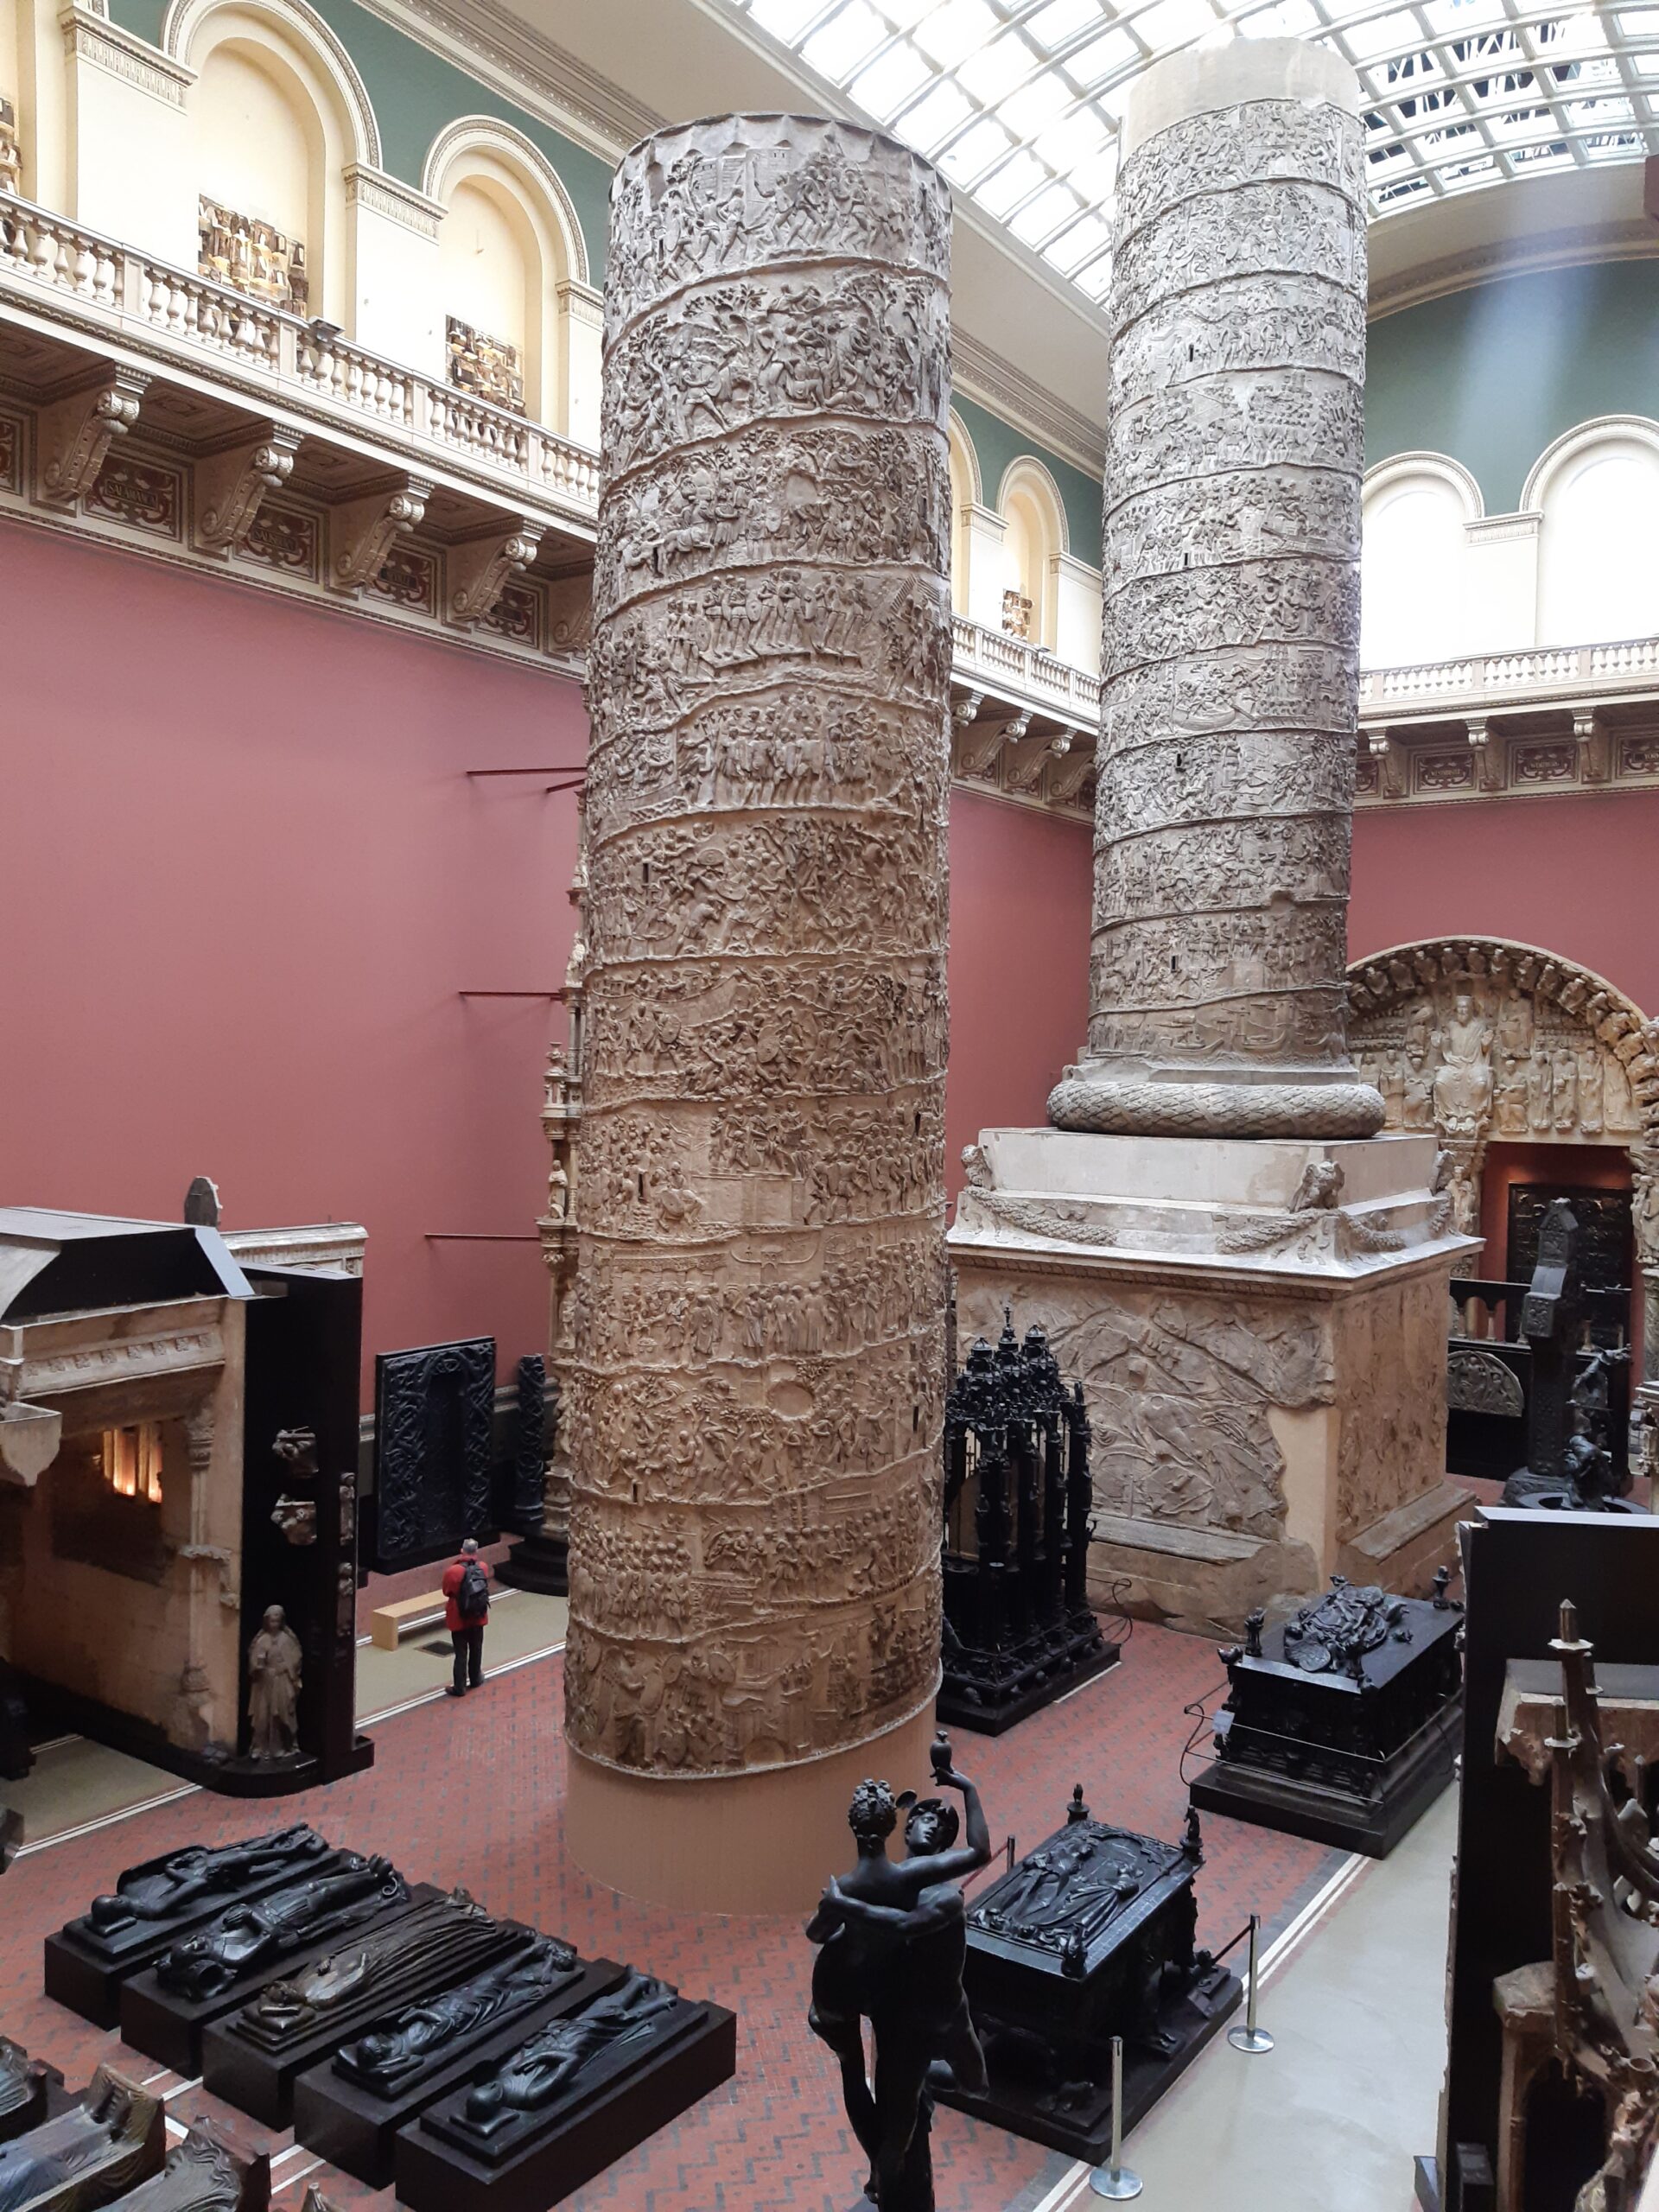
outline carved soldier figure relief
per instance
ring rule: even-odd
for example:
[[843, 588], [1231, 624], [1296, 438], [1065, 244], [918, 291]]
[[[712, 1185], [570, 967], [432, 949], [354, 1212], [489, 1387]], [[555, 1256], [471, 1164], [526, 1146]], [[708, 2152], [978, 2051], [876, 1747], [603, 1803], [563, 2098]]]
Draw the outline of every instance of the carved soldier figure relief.
[[827, 1753], [918, 1713], [938, 1681], [943, 1212], [948, 612], [949, 194], [940, 177], [894, 141], [814, 118], [732, 118], [662, 131], [624, 160], [613, 186], [590, 707], [576, 1270], [562, 1434], [573, 1469], [566, 1729], [576, 1752], [603, 1765], [670, 1777], [742, 1772]]

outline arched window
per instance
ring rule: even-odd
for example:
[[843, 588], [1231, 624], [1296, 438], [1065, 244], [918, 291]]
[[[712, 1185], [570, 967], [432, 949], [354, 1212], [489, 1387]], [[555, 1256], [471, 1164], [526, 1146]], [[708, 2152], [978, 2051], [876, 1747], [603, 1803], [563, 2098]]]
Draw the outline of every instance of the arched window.
[[1584, 645], [1650, 635], [1659, 631], [1659, 426], [1632, 418], [1575, 431], [1541, 459], [1528, 486], [1527, 505], [1541, 511], [1538, 636], [1540, 646]]
[[1360, 659], [1367, 668], [1385, 668], [1445, 659], [1473, 649], [1465, 576], [1466, 523], [1480, 514], [1479, 491], [1465, 470], [1439, 456], [1413, 455], [1383, 465], [1367, 485], [1363, 506]]
[[1005, 521], [1005, 579], [1002, 626], [1009, 632], [1052, 649], [1054, 644], [1058, 594], [1057, 556], [1066, 549], [1064, 511], [1058, 490], [1047, 470], [1032, 457], [1023, 456], [1010, 465], [1002, 480], [999, 505]]
[[440, 227], [440, 323], [449, 381], [562, 430], [597, 417], [597, 390], [573, 391], [573, 383], [596, 378], [596, 347], [582, 345], [589, 326], [572, 329], [587, 288], [586, 250], [573, 207], [556, 172], [529, 139], [490, 118], [472, 118], [448, 126], [427, 156], [423, 189], [447, 208]]
[[199, 72], [187, 99], [193, 180], [199, 198], [200, 264], [203, 273], [308, 317], [320, 316], [349, 328], [353, 320], [345, 173], [353, 162], [378, 167], [379, 142], [365, 89], [334, 34], [302, 0], [173, 0], [163, 30], [163, 50]]
[[950, 512], [950, 532], [951, 602], [953, 611], [965, 615], [969, 611], [969, 560], [968, 511], [981, 499], [977, 459], [964, 427], [953, 410], [948, 422]]

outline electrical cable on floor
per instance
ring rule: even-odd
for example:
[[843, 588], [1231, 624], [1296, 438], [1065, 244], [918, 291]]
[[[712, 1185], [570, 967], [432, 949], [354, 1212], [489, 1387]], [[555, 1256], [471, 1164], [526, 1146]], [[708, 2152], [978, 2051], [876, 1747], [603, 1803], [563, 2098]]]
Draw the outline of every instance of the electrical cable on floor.
[[1118, 1643], [1120, 1652], [1127, 1649], [1133, 1637], [1135, 1622], [1123, 1608], [1119, 1594], [1130, 1587], [1130, 1577], [1118, 1578], [1110, 1586], [1104, 1610], [1106, 1617], [1121, 1627], [1122, 1634], [1114, 1639]]
[[[1198, 1737], [1210, 1721], [1210, 1700], [1229, 1688], [1229, 1679], [1224, 1677], [1198, 1700], [1182, 1707], [1184, 1714], [1193, 1719], [1194, 1725], [1178, 1758], [1178, 1776], [1182, 1786], [1187, 1786], [1188, 1779], [1185, 1769], [1188, 1758], [1193, 1755]], [[1215, 1764], [1216, 1754], [1211, 1753], [1205, 1759], [1204, 1764]]]

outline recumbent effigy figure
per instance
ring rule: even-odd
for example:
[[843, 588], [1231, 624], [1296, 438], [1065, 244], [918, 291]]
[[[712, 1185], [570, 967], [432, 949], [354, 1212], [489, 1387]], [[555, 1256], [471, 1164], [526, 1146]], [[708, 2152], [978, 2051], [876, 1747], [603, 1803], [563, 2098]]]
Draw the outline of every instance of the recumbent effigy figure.
[[[957, 1848], [958, 1815], [940, 1799], [893, 1793], [885, 1782], [866, 1779], [855, 1793], [849, 1817], [859, 1854], [849, 1875], [830, 1882], [805, 1932], [821, 1948], [814, 1968], [810, 2024], [840, 2060], [848, 2118], [871, 2164], [868, 2196], [886, 2212], [932, 2212], [930, 2074], [941, 2069], [969, 2091], [984, 2088], [986, 2067], [962, 1984], [966, 1953], [966, 1910], [958, 1882], [989, 1863], [989, 1831], [975, 1785], [953, 1768], [949, 1741], [941, 1732], [931, 1748], [934, 1780], [963, 1793], [967, 1841]], [[887, 1842], [903, 1812], [907, 1857], [896, 1863], [887, 1856]], [[873, 2082], [868, 2076], [862, 2028], [869, 2021], [876, 2046]]]

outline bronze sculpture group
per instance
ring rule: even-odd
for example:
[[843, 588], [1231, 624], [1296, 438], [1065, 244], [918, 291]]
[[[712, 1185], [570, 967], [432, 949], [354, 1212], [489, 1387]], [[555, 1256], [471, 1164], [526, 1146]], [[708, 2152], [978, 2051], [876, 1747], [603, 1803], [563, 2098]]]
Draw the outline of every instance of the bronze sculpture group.
[[[966, 2089], [983, 2088], [986, 2067], [962, 1984], [966, 1949], [966, 1911], [958, 1882], [989, 1863], [990, 1835], [976, 1789], [952, 1764], [949, 1741], [941, 1732], [931, 1745], [933, 1780], [962, 1794], [967, 1840], [957, 1846], [963, 1821], [944, 1799], [894, 1792], [882, 1781], [865, 1780], [855, 1792], [849, 1816], [858, 1853], [853, 1870], [829, 1885], [805, 1932], [820, 1948], [814, 1967], [810, 2024], [840, 2061], [849, 2121], [871, 2164], [867, 2196], [884, 2212], [933, 2212], [929, 2082], [947, 2074]], [[888, 1841], [903, 1815], [906, 1856], [896, 1861], [888, 1856]], [[863, 2024], [868, 2021], [875, 2045], [873, 2079], [867, 2068]]]

